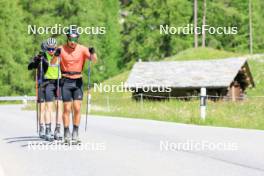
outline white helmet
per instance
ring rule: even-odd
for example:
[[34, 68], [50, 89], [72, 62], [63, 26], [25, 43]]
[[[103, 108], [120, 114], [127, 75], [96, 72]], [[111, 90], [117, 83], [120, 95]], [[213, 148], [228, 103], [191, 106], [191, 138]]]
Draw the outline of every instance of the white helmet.
[[55, 38], [48, 38], [46, 42], [46, 44], [48, 48], [51, 47], [55, 48], [57, 46], [57, 42]]

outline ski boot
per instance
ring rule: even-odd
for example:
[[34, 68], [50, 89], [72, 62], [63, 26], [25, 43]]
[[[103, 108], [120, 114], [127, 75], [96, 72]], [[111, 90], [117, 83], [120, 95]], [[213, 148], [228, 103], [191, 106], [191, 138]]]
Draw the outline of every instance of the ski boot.
[[79, 126], [75, 126], [74, 124], [72, 135], [72, 143], [73, 145], [77, 145], [81, 143], [80, 138], [79, 140], [78, 127]]
[[51, 129], [51, 124], [47, 124], [46, 126], [45, 135], [45, 139], [48, 141], [53, 141], [54, 140], [52, 136]]
[[67, 128], [64, 128], [64, 142], [66, 145], [70, 145], [71, 142], [70, 137], [70, 132], [69, 127], [65, 127]]
[[45, 129], [43, 124], [40, 124], [39, 132], [39, 136], [41, 139], [45, 139]]
[[57, 125], [54, 132], [54, 139], [56, 140], [60, 140], [58, 141], [62, 140], [62, 134], [60, 132], [60, 125], [57, 124]]

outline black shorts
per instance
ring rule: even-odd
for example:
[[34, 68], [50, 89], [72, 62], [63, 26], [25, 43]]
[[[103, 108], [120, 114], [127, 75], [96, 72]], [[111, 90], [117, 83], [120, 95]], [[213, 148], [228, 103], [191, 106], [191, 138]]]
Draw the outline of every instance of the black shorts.
[[68, 102], [74, 100], [82, 100], [83, 98], [83, 83], [82, 78], [75, 79], [63, 78], [62, 79], [62, 98], [63, 102]]
[[39, 83], [38, 88], [38, 93], [37, 102], [40, 103], [46, 102], [45, 101], [45, 86], [42, 84], [41, 86]]
[[58, 99], [58, 100], [62, 100], [61, 91], [61, 87], [59, 84], [59, 90], [57, 90], [57, 80], [47, 80], [48, 83], [46, 84], [45, 91], [45, 101], [47, 102], [51, 102]]

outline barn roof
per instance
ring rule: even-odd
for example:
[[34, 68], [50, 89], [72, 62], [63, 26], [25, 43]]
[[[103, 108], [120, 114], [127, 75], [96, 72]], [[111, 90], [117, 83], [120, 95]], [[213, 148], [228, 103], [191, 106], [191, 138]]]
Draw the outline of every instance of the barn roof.
[[[132, 70], [125, 84], [125, 87], [130, 88], [155, 87], [159, 87], [163, 86], [175, 88], [198, 88], [202, 87], [213, 88], [229, 87], [241, 68], [246, 64], [247, 66], [247, 58], [228, 58], [226, 59], [210, 60], [188, 61], [172, 61], [150, 62], [138, 62], [134, 65]], [[254, 84], [253, 79], [251, 79], [252, 86]], [[246, 68], [249, 69], [248, 65]]]

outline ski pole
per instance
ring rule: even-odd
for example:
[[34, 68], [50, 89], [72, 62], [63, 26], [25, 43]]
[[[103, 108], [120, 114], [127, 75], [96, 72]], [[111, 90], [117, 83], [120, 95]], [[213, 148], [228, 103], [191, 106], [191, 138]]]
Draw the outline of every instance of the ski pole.
[[43, 65], [42, 61], [43, 57], [42, 59], [43, 56], [41, 56], [40, 61], [40, 75], [39, 86], [40, 92], [39, 92], [40, 110], [39, 116], [40, 116], [38, 121], [38, 125], [39, 125], [39, 121], [43, 118], [41, 118], [42, 116], [42, 101], [41, 103], [42, 95], [42, 83], [43, 79], [42, 81], [43, 71]]
[[89, 59], [88, 66], [88, 78], [87, 91], [87, 95], [86, 108], [86, 112], [85, 127], [85, 133], [87, 129], [87, 122], [89, 107], [90, 102], [91, 98], [90, 91], [90, 81], [91, 67], [91, 62]]
[[59, 102], [60, 92], [60, 88], [59, 84], [60, 80], [59, 81], [60, 77], [60, 60], [61, 60], [59, 56], [58, 59], [58, 63], [57, 61], [58, 67], [58, 71], [57, 86], [57, 98], [56, 105], [57, 103], [56, 112], [56, 124], [58, 122], [59, 116], [58, 117], [59, 109]]
[[38, 69], [36, 69], [36, 73], [35, 78], [36, 86], [35, 84], [36, 88], [36, 124], [37, 134], [39, 131], [39, 124], [38, 126], [39, 122], [39, 114], [38, 109], [39, 111], [38, 101], [39, 97], [38, 96]]

